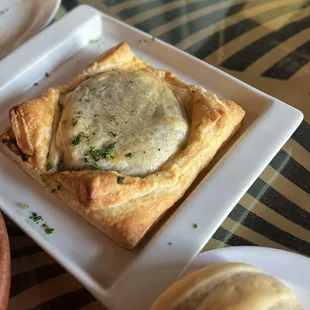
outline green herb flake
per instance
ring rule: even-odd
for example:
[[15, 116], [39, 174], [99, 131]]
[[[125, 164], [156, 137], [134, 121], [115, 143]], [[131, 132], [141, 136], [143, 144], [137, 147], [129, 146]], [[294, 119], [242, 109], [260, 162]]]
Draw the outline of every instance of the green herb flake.
[[156, 39], [153, 35], [152, 37], [152, 41], [155, 42], [156, 40]]
[[44, 230], [46, 234], [52, 234], [54, 232], [54, 228], [46, 227], [45, 226]]
[[75, 119], [72, 121], [72, 125], [75, 126], [77, 125], [78, 121], [79, 120]]
[[78, 111], [77, 113], [79, 116], [82, 115], [83, 112], [82, 111]]
[[42, 220], [42, 216], [37, 215], [37, 213], [32, 212], [32, 215], [28, 218], [31, 219], [35, 222], [35, 223]]
[[49, 77], [50, 75], [47, 71], [45, 74], [46, 77]]
[[111, 118], [114, 122], [116, 119], [116, 115], [112, 115]]
[[58, 192], [61, 188], [60, 184], [59, 186], [58, 184], [56, 188], [57, 190]]
[[77, 137], [73, 139], [71, 143], [73, 145], [71, 146], [75, 146], [79, 144], [82, 140], [82, 139], [87, 137], [84, 132], [79, 132], [77, 136], [75, 136]]
[[195, 229], [199, 228], [197, 227], [199, 226], [195, 223], [191, 226]]
[[25, 210], [29, 209], [29, 206], [25, 204], [18, 203], [17, 205], [20, 209]]
[[90, 41], [89, 39], [89, 44], [93, 45], [94, 44], [98, 42], [98, 40], [91, 39]]
[[118, 136], [115, 134], [117, 133], [115, 133], [111, 131], [109, 133], [114, 137]]
[[89, 163], [89, 160], [86, 158], [84, 158], [84, 162], [87, 163]]
[[113, 158], [112, 154], [115, 148], [116, 142], [109, 144], [105, 149], [102, 154], [104, 159], [113, 159], [114, 157]]
[[37, 86], [39, 85], [39, 83], [35, 83], [32, 85]]
[[47, 163], [46, 168], [47, 171], [51, 170], [53, 167], [52, 163], [48, 162], [50, 163]]
[[43, 231], [47, 234], [49, 234], [53, 233], [54, 229], [55, 228], [51, 228], [45, 223], [40, 226], [45, 230]]
[[102, 155], [100, 151], [99, 150], [95, 148], [91, 148], [90, 153], [91, 157], [95, 160], [93, 161], [97, 161], [95, 162], [99, 161], [101, 158], [102, 160]]
[[94, 160], [96, 162], [102, 159], [104, 159], [109, 160], [114, 158], [113, 156], [113, 152], [115, 148], [116, 142], [108, 145], [105, 149], [101, 151], [95, 148], [91, 148], [90, 153], [91, 156]]
[[129, 153], [125, 154], [125, 156], [131, 158], [132, 157], [132, 153]]

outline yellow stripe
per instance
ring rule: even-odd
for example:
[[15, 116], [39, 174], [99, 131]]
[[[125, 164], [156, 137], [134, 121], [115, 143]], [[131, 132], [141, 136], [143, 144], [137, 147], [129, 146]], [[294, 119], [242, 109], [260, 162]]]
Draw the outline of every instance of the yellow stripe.
[[52, 299], [65, 294], [81, 288], [82, 286], [69, 274], [65, 274], [54, 278], [30, 288], [24, 291], [10, 299], [8, 310], [24, 309], [28, 309], [38, 305]]
[[309, 152], [305, 149], [293, 139], [289, 139], [282, 149], [288, 153], [290, 155], [301, 165], [309, 171], [310, 171], [310, 165]]
[[12, 276], [16, 275], [17, 274], [29, 271], [39, 267], [54, 264], [55, 262], [49, 255], [44, 252], [34, 254], [14, 259], [11, 262], [11, 270]]
[[248, 194], [245, 194], [243, 198], [239, 202], [242, 206], [261, 218], [275, 226], [280, 229], [291, 234], [300, 239], [310, 242], [310, 231], [307, 230], [287, 219], [282, 216], [269, 208], [259, 201], [254, 198]]
[[[260, 58], [245, 70], [245, 74], [256, 75], [261, 75], [265, 70], [269, 68], [276, 63], [281, 59], [309, 40], [310, 34], [310, 30], [309, 28], [295, 35], [283, 43], [278, 45], [273, 49]], [[309, 15], [310, 11], [309, 9], [306, 14]]]
[[[126, 1], [122, 3], [115, 5], [109, 8], [114, 11], [113, 12], [117, 13], [125, 9], [131, 8], [139, 5], [148, 3], [154, 1], [152, 0], [129, 0], [131, 1]], [[97, 2], [99, 1], [97, 0], [93, 0]], [[85, 0], [88, 1], [90, 0]]]
[[11, 237], [10, 240], [10, 246], [11, 250], [16, 250], [28, 247], [32, 247], [37, 246], [35, 242], [30, 238], [27, 236], [19, 236], [15, 237]]
[[[229, 58], [244, 47], [250, 44], [266, 35], [271, 32], [277, 30], [287, 23], [288, 19], [290, 21], [301, 19], [309, 14], [309, 10], [303, 10], [298, 13], [295, 11], [291, 11], [287, 14], [278, 17], [270, 21], [264, 23], [260, 26], [253, 29], [239, 36], [235, 39], [229, 42], [214, 52], [209, 55], [206, 59], [209, 62], [215, 65], [222, 63], [225, 59]], [[278, 2], [274, 3], [270, 3], [266, 10], [266, 5], [261, 7], [259, 11], [252, 9], [251, 12], [247, 12], [247, 14], [243, 15], [243, 10], [240, 14], [243, 19], [250, 17], [250, 15], [255, 15], [264, 11], [268, 11], [275, 8], [279, 6]], [[225, 20], [221, 23], [223, 23], [223, 30], [232, 23]], [[298, 10], [298, 4], [295, 3], [295, 0], [291, 0], [287, 2], [292, 2], [296, 4], [295, 9]], [[269, 53], [265, 54], [269, 56]]]
[[[231, 16], [223, 19], [217, 24], [213, 24], [197, 32], [181, 41], [177, 46], [182, 49], [186, 49], [204, 39], [208, 36], [218, 31], [226, 28], [231, 25], [238, 23], [245, 19], [253, 17], [254, 15], [266, 12], [279, 6], [279, 1], [272, 1], [274, 2], [267, 3], [251, 8], [242, 11], [237, 14]], [[294, 2], [297, 0], [289, 0], [287, 2]]]
[[260, 246], [268, 247], [293, 251], [288, 248], [269, 239], [250, 229], [237, 222], [236, 222], [229, 218], [225, 218], [227, 219], [223, 222], [222, 227], [231, 232], [237, 236], [241, 237], [251, 242]]
[[269, 184], [277, 191], [291, 201], [296, 204], [300, 207], [310, 212], [309, 195], [304, 191], [283, 176], [274, 169], [272, 167], [268, 166], [263, 172], [260, 177], [264, 181]]
[[[175, 8], [179, 8], [184, 6], [184, 2], [180, 1], [176, 1], [176, 2], [161, 5], [161, 6], [148, 11], [139, 13], [134, 16], [130, 18], [126, 19], [126, 22], [132, 25], [135, 24], [139, 23], [152, 17], [158, 14], [161, 14]], [[185, 3], [187, 4], [199, 2], [201, 0], [189, 0]]]
[[204, 247], [201, 252], [205, 252], [211, 250], [217, 249], [218, 248], [222, 248], [226, 246], [227, 245], [223, 242], [212, 238], [212, 239], [208, 241], [208, 242]]
[[[157, 37], [164, 33], [168, 32], [175, 28], [183, 25], [188, 23], [193, 20], [205, 15], [216, 11], [220, 9], [227, 8], [231, 7], [231, 2], [227, 1], [229, 2], [218, 3], [196, 11], [186, 14], [183, 16], [179, 18], [177, 18], [172, 21], [166, 23], [152, 30], [152, 34]], [[235, 4], [233, 5], [246, 2], [244, 1], [246, 0], [237, 0], [233, 3]], [[209, 28], [208, 26], [204, 29]], [[251, 0], [249, 1], [253, 1], [255, 0]], [[210, 26], [214, 27], [213, 25]]]

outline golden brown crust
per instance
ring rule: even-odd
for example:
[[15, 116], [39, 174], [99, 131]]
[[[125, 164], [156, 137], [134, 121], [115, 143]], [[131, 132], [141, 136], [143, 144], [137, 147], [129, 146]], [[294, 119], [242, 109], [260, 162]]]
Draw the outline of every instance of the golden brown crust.
[[[157, 70], [135, 56], [126, 43], [122, 43], [103, 54], [89, 67], [81, 73], [65, 86], [50, 89], [39, 98], [22, 104], [10, 111], [11, 127], [11, 139], [15, 139], [18, 151], [14, 152], [6, 141], [9, 133], [2, 135], [1, 151], [18, 163], [25, 171], [50, 190], [60, 185], [62, 190], [55, 192], [74, 210], [108, 235], [116, 243], [128, 249], [134, 248], [154, 222], [183, 195], [201, 170], [209, 163], [223, 143], [227, 140], [239, 125], [245, 113], [243, 109], [232, 101], [221, 101], [213, 94], [198, 86], [190, 86], [178, 80], [172, 73], [161, 70]], [[168, 83], [177, 99], [184, 107], [191, 124], [190, 132], [185, 148], [169, 161], [158, 172], [142, 177], [135, 177], [122, 175], [114, 171], [76, 171], [50, 172], [46, 171], [47, 162], [46, 158], [51, 143], [53, 131], [53, 120], [56, 114], [59, 97], [61, 93], [67, 93], [73, 90], [86, 79], [97, 74], [113, 70], [125, 71], [150, 70]], [[25, 155], [30, 156], [26, 162], [21, 159]]]

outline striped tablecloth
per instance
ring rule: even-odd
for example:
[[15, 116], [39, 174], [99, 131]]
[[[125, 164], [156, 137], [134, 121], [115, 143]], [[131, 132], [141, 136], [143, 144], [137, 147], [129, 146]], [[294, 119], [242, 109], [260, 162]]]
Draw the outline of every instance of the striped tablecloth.
[[[310, 80], [310, 1], [301, 0], [145, 0], [63, 0], [62, 6], [57, 14], [58, 19], [79, 4], [89, 4], [155, 36], [226, 71], [240, 79], [302, 110], [306, 118], [290, 139], [248, 191], [214, 235], [211, 241], [205, 246], [205, 250], [228, 246], [249, 245], [257, 245], [283, 249], [297, 252], [310, 256]], [[28, 309], [64, 309], [68, 310], [79, 309], [87, 310], [104, 309], [80, 284], [13, 224], [7, 219], [12, 259], [12, 283], [9, 310]]]

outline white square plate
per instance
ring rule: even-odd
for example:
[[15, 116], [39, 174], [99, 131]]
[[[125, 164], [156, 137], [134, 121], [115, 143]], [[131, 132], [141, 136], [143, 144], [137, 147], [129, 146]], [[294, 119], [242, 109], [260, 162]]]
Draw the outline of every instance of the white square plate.
[[[1, 133], [8, 125], [8, 111], [12, 106], [39, 95], [49, 86], [62, 84], [70, 79], [98, 55], [121, 41], [126, 41], [138, 55], [146, 59], [155, 66], [170, 70], [186, 82], [199, 84], [225, 98], [232, 99], [241, 105], [246, 111], [243, 128], [225, 148], [217, 155], [207, 176], [189, 195], [174, 214], [137, 249], [131, 252], [121, 249], [83, 219], [73, 213], [63, 202], [47, 193], [35, 182], [27, 176], [13, 163], [4, 156], [0, 156], [0, 207], [11, 218], [44, 249], [69, 271], [96, 297], [111, 309], [147, 309], [156, 296], [171, 283], [199, 252], [238, 201], [295, 130], [302, 120], [302, 115], [299, 111], [247, 85], [211, 66], [190, 56], [175, 48], [157, 40], [153, 41], [149, 35], [128, 26], [88, 6], [81, 6], [29, 41], [0, 62], [0, 127]], [[42, 216], [55, 231], [52, 235], [45, 235], [40, 226], [28, 220], [30, 210]], [[15, 203], [25, 203], [31, 206], [29, 210], [21, 210]], [[90, 40], [99, 40], [94, 44], [89, 44]], [[193, 230], [193, 223], [197, 223], [198, 228]], [[39, 85], [33, 86], [36, 81]], [[45, 77], [47, 71], [50, 75]]]

